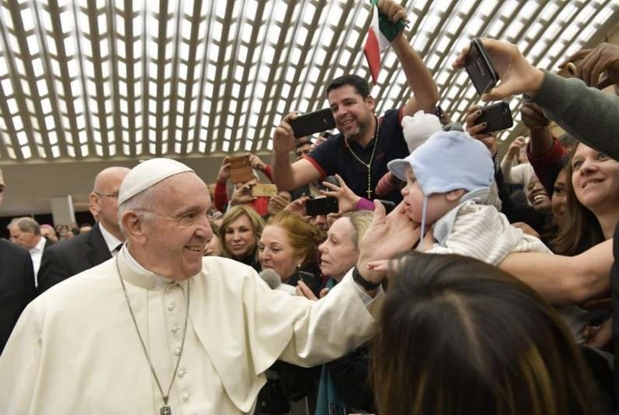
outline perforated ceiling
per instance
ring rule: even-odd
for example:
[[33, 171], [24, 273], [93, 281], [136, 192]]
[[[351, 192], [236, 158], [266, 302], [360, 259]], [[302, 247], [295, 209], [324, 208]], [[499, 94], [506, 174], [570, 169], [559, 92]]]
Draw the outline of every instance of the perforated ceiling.
[[[272, 131], [283, 115], [294, 109], [303, 112], [326, 107], [325, 88], [329, 80], [344, 73], [356, 73], [369, 79], [362, 48], [370, 17], [370, 2], [357, 0], [185, 1], [26, 0], [2, 2], [0, 20], [0, 164], [29, 161], [127, 159], [154, 156], [190, 156], [244, 151], [261, 152], [270, 150]], [[604, 0], [581, 1], [417, 0], [405, 2], [411, 22], [406, 34], [434, 74], [441, 93], [441, 106], [456, 120], [461, 120], [463, 112], [478, 99], [465, 73], [450, 69], [454, 56], [474, 36], [491, 36], [515, 42], [535, 65], [552, 70], [566, 56], [574, 52], [618, 21], [618, 1]], [[410, 92], [394, 54], [387, 52], [378, 84], [372, 88], [380, 112], [404, 104]], [[514, 111], [520, 103], [516, 97], [509, 103]]]

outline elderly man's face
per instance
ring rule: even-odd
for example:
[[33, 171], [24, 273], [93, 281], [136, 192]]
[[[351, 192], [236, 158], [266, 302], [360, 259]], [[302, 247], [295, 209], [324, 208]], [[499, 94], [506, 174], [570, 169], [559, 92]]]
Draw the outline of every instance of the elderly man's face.
[[[201, 271], [204, 248], [213, 234], [207, 218], [207, 213], [211, 206], [207, 186], [195, 173], [182, 173], [171, 177], [157, 184], [157, 193], [152, 204], [154, 217], [143, 222], [143, 230], [145, 238], [138, 248], [145, 251], [146, 263], [142, 265], [149, 270], [165, 277], [177, 280], [185, 280], [195, 275]], [[130, 239], [130, 248], [133, 243]]]
[[38, 244], [39, 238], [32, 232], [24, 232], [16, 225], [10, 227], [9, 231], [10, 233], [10, 241], [28, 250], [33, 248]]

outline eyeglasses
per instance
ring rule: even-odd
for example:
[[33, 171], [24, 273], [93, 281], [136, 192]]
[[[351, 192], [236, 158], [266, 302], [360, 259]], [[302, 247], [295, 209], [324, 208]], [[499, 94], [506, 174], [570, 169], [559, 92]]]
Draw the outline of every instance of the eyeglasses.
[[119, 194], [118, 192], [111, 194], [105, 194], [97, 192], [94, 192], [95, 194], [99, 196], [113, 198], [118, 200]]

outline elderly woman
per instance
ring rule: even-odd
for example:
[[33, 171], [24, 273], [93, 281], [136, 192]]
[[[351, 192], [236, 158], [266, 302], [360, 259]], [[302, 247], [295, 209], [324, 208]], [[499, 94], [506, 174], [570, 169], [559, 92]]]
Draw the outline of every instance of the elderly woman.
[[[347, 355], [322, 366], [316, 403], [316, 414], [347, 413], [358, 411], [374, 412], [373, 395], [368, 382], [367, 346], [363, 345]], [[330, 277], [326, 284], [327, 290], [335, 286], [356, 263], [359, 256], [359, 243], [372, 222], [373, 214], [369, 211], [360, 211], [346, 214], [334, 221], [327, 234], [327, 240], [318, 247], [321, 254], [320, 269], [323, 275]], [[300, 281], [297, 291], [311, 299], [317, 299]], [[326, 290], [320, 294], [326, 295]]]
[[260, 270], [257, 253], [257, 242], [260, 238], [264, 226], [264, 222], [257, 212], [250, 207], [245, 205], [238, 205], [231, 208], [225, 213], [219, 232], [219, 237], [222, 244], [223, 256], [233, 259], [251, 266], [258, 271]]
[[319, 230], [299, 216], [286, 211], [282, 211], [271, 218], [265, 227], [258, 243], [258, 257], [262, 269], [272, 269], [279, 275], [283, 283], [294, 285], [302, 279], [317, 289], [319, 284], [317, 268], [317, 247], [321, 240], [321, 234]]

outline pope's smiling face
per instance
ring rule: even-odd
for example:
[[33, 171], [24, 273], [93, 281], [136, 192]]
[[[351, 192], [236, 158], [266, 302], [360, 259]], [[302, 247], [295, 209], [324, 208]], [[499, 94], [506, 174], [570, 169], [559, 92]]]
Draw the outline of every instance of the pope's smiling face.
[[157, 184], [157, 189], [152, 201], [153, 209], [146, 211], [146, 215], [142, 223], [143, 235], [139, 248], [147, 259], [145, 264], [141, 264], [147, 269], [165, 277], [177, 280], [185, 280], [195, 275], [201, 271], [204, 248], [213, 234], [207, 217], [207, 213], [211, 205], [207, 187], [198, 176], [190, 172], [175, 175]]

